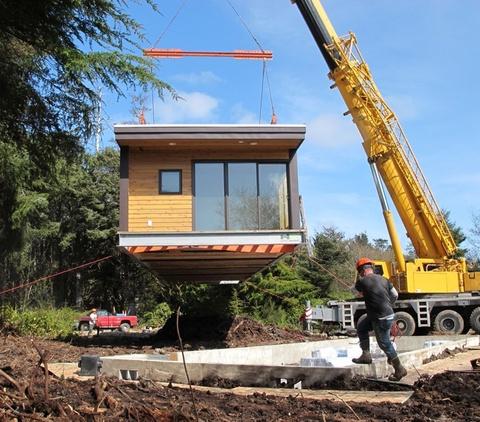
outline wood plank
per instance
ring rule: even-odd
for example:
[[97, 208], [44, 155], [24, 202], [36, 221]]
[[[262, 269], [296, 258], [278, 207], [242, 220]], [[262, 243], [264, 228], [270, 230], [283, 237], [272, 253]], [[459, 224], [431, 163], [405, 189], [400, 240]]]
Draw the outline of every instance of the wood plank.
[[[397, 391], [393, 392], [385, 391], [356, 391], [334, 390], [287, 389], [283, 389], [255, 387], [238, 387], [230, 389], [226, 389], [215, 387], [209, 387], [192, 385], [192, 389], [199, 391], [225, 394], [229, 393], [240, 396], [248, 396], [259, 393], [279, 397], [293, 397], [319, 401], [324, 400], [341, 401], [359, 403], [378, 403], [385, 402], [401, 404], [409, 400], [414, 391]], [[173, 383], [172, 387], [183, 389], [191, 388], [185, 384], [177, 384]], [[160, 382], [160, 384], [167, 387], [170, 383]]]
[[152, 206], [156, 205], [161, 206], [167, 206], [173, 203], [177, 205], [181, 205], [185, 207], [191, 206], [193, 202], [191, 195], [185, 195], [176, 199], [177, 200], [172, 200], [171, 197], [159, 198], [159, 195], [150, 195], [146, 197], [151, 199], [146, 199], [142, 197], [132, 195], [129, 199], [129, 204], [139, 206]]
[[145, 225], [131, 225], [131, 227], [129, 223], [129, 232], [157, 232], [159, 231], [176, 233], [174, 232], [183, 232], [187, 233], [192, 231], [192, 226], [177, 226], [179, 225], [172, 226], [162, 225], [162, 226], [158, 224], [154, 227], [150, 227]]
[[181, 205], [185, 207], [192, 205], [192, 196], [188, 195], [179, 196], [175, 198], [171, 196], [160, 197], [160, 195], [150, 195], [146, 196], [132, 195], [129, 199], [129, 204], [136, 205], [147, 205], [147, 206], [156, 204], [166, 206], [173, 204], [177, 205]]
[[165, 209], [151, 208], [153, 209], [136, 208], [134, 207], [130, 208], [130, 214], [132, 218], [138, 218], [143, 215], [171, 216], [180, 215], [192, 215], [192, 208], [178, 207], [173, 204], [169, 207], [168, 211]]
[[186, 216], [192, 216], [192, 211], [191, 207], [189, 208], [179, 208], [175, 207], [175, 208], [171, 207], [167, 209], [161, 209], [152, 207], [151, 209], [140, 208], [136, 208], [130, 209], [131, 214], [133, 214], [132, 218], [139, 218], [139, 216], [152, 215], [165, 216], [165, 217], [181, 215]]
[[237, 274], [251, 274], [263, 268], [263, 267], [259, 265], [251, 266], [247, 265], [234, 268], [228, 266], [228, 263], [224, 262], [219, 262], [217, 267], [205, 268], [192, 268], [186, 261], [183, 268], [172, 268], [168, 266], [158, 265], [155, 261], [151, 261], [147, 264], [153, 269], [163, 276], [188, 276], [192, 275], [197, 276], [213, 276], [222, 275], [220, 276], [232, 275], [233, 277]]
[[208, 253], [196, 252], [193, 253], [189, 251], [185, 252], [182, 251], [181, 254], [175, 254], [171, 252], [161, 252], [135, 253], [136, 258], [147, 261], [153, 260], [160, 261], [164, 260], [171, 261], [180, 261], [187, 260], [196, 262], [198, 258], [203, 261], [223, 259], [236, 260], [236, 259], [241, 260], [246, 258], [251, 259], [258, 259], [260, 263], [263, 260], [269, 261], [278, 258], [281, 254], [252, 254], [237, 252], [223, 252], [219, 253], [213, 252]]
[[143, 212], [138, 212], [133, 215], [129, 220], [133, 222], [138, 221], [145, 221], [145, 218], [151, 219], [152, 221], [156, 219], [162, 221], [178, 221], [182, 222], [189, 219], [191, 222], [192, 216], [192, 212], [177, 212], [179, 213], [171, 212], [168, 213], [159, 211], [141, 211]]

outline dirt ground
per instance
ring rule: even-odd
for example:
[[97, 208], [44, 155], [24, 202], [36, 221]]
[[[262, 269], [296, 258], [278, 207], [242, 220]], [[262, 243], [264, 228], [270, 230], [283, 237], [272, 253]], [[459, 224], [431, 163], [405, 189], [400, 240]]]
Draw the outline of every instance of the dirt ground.
[[[242, 397], [228, 393], [200, 392], [161, 386], [150, 382], [123, 382], [113, 378], [101, 378], [82, 382], [58, 378], [45, 372], [39, 365], [42, 359], [47, 362], [77, 362], [82, 354], [106, 355], [170, 350], [178, 348], [173, 339], [169, 339], [166, 331], [155, 335], [100, 336], [92, 338], [80, 337], [68, 342], [34, 339], [4, 334], [0, 336], [0, 419], [5, 420], [83, 420], [194, 421], [293, 421], [348, 421], [352, 420], [383, 421], [480, 421], [480, 371], [445, 372], [429, 378], [423, 376], [413, 387], [414, 393], [410, 400], [401, 405], [384, 403], [379, 405], [307, 400], [302, 398], [300, 393], [295, 397], [284, 398], [259, 394]], [[273, 343], [311, 340], [300, 333], [262, 326], [248, 319], [235, 319], [207, 341], [196, 342], [185, 330], [184, 342], [191, 348], [203, 348], [207, 344], [222, 344], [224, 348], [240, 345]], [[328, 388], [343, 388], [380, 390], [379, 386], [364, 379], [355, 378], [349, 384], [340, 382]], [[382, 390], [391, 388], [384, 384]]]

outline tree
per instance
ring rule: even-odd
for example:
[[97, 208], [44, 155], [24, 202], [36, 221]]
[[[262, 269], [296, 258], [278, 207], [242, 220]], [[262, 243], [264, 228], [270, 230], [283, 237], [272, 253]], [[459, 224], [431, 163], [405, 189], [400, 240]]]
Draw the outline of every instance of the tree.
[[[298, 271], [300, 276], [318, 288], [322, 296], [326, 296], [330, 291], [348, 287], [353, 279], [353, 267], [350, 266], [351, 259], [351, 255], [348, 249], [348, 243], [345, 238], [344, 234], [334, 227], [324, 227], [322, 231], [314, 236], [313, 241], [313, 257], [311, 258], [305, 255], [300, 257]], [[338, 280], [342, 280], [342, 284], [338, 285]]]
[[[141, 25], [124, 12], [125, 2], [121, 0], [84, 0], [61, 2], [54, 0], [7, 0], [0, 3], [0, 85], [2, 92], [0, 100], [0, 121], [3, 132], [20, 137], [11, 140], [29, 142], [39, 150], [46, 147], [35, 139], [29, 139], [28, 135], [41, 136], [43, 142], [46, 134], [54, 137], [48, 148], [55, 149], [79, 136], [85, 139], [91, 133], [94, 109], [98, 98], [97, 88], [104, 87], [123, 96], [124, 86], [152, 86], [162, 94], [164, 90], [172, 91], [171, 87], [154, 76], [151, 61], [132, 53], [140, 49], [139, 43], [145, 40], [141, 30]], [[156, 11], [156, 7], [151, 0], [143, 0]]]
[[352, 268], [355, 268], [355, 261], [362, 257], [367, 257], [372, 259], [392, 261], [393, 259], [393, 252], [388, 240], [379, 238], [380, 239], [373, 239], [373, 243], [371, 243], [366, 233], [362, 233], [353, 236], [348, 242], [348, 248], [352, 255], [352, 259], [350, 262]]
[[460, 244], [464, 242], [467, 238], [463, 231], [461, 227], [457, 226], [451, 219], [450, 215], [450, 211], [446, 210], [442, 210], [443, 215], [452, 235], [455, 242], [458, 248], [456, 253], [454, 257], [456, 258], [465, 257], [468, 251], [466, 248], [460, 248]]
[[[94, 127], [94, 115], [100, 89], [113, 91], [120, 95], [131, 89], [156, 89], [161, 96], [165, 92], [175, 93], [169, 85], [156, 78], [151, 61], [134, 54], [144, 38], [139, 24], [124, 11], [126, 4], [123, 0], [84, 0], [60, 2], [53, 0], [8, 0], [0, 2], [0, 134], [0, 263], [3, 286], [11, 285], [50, 273], [55, 269], [82, 262], [103, 253], [107, 255], [115, 251], [114, 241], [117, 221], [118, 197], [118, 152], [108, 150], [96, 157], [84, 153], [84, 146]], [[129, 265], [117, 258], [116, 264], [101, 264], [87, 279], [105, 282], [104, 289], [92, 289], [92, 295], [104, 290], [106, 301], [117, 295], [121, 289], [121, 273], [126, 273]], [[72, 286], [70, 275], [54, 286], [60, 296], [69, 298], [72, 292], [67, 289], [61, 295], [61, 286]], [[51, 288], [36, 286], [36, 300], [51, 300]], [[142, 0], [156, 11], [156, 7], [151, 0]], [[133, 295], [132, 289], [125, 289]]]
[[[165, 90], [174, 93], [171, 87], [155, 77], [151, 62], [133, 53], [143, 38], [140, 25], [123, 11], [125, 4], [122, 0], [84, 0], [61, 2], [53, 0], [8, 0], [0, 2], [0, 96], [0, 195], [1, 214], [0, 219], [0, 244], [9, 245], [7, 252], [23, 240], [22, 232], [28, 213], [41, 213], [45, 194], [40, 180], [54, 174], [57, 160], [62, 158], [70, 162], [82, 152], [85, 141], [92, 133], [95, 109], [98, 99], [97, 90], [103, 87], [122, 95], [125, 89], [153, 87], [162, 95]], [[150, 0], [144, 1], [157, 10]], [[28, 197], [22, 193], [26, 190], [30, 191]]]
[[321, 296], [320, 290], [308, 280], [303, 279], [298, 273], [298, 256], [287, 256], [261, 273], [254, 275], [249, 283], [245, 283], [238, 287], [238, 291], [232, 295], [231, 301], [242, 303], [241, 309], [255, 318], [268, 323], [276, 323], [282, 325], [296, 326], [305, 308], [306, 300], [315, 300]]
[[480, 271], [480, 214], [473, 214], [473, 226], [470, 232], [469, 242], [472, 246], [469, 252], [468, 257], [470, 261], [471, 269], [473, 271]]

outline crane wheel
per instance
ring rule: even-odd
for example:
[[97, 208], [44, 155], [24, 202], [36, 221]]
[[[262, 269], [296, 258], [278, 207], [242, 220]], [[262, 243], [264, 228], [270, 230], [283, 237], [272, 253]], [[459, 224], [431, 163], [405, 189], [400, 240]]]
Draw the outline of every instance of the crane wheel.
[[469, 319], [471, 328], [476, 332], [474, 333], [480, 334], [480, 306], [474, 309], [471, 314]]
[[408, 313], [403, 311], [395, 312], [394, 319], [401, 336], [411, 336], [415, 333], [416, 325], [414, 318]]
[[459, 313], [455, 311], [450, 309], [446, 309], [438, 313], [434, 321], [434, 329], [439, 332], [446, 334], [461, 334], [464, 328], [464, 321], [462, 317]]

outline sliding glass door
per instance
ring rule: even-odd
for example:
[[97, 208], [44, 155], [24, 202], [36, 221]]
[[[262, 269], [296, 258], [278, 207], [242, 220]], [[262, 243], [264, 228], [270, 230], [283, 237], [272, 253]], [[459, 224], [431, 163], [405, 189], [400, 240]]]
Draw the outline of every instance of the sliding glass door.
[[260, 229], [283, 229], [288, 228], [288, 200], [287, 189], [286, 164], [258, 164], [259, 193], [258, 197], [259, 203], [259, 225]]
[[272, 230], [288, 228], [288, 206], [287, 163], [229, 162], [204, 163], [200, 162], [194, 164], [194, 176], [195, 230], [203, 231], [214, 230], [251, 230], [268, 229]]
[[226, 199], [227, 203], [227, 230], [253, 230], [258, 229], [258, 213], [257, 186], [256, 163], [227, 163], [227, 172], [228, 187]]
[[195, 164], [195, 224], [196, 230], [207, 231], [225, 230], [225, 208], [224, 163], [202, 163], [200, 164]]

